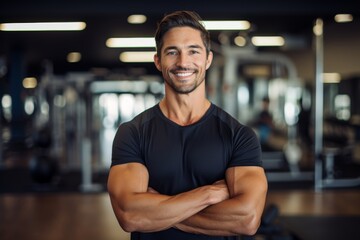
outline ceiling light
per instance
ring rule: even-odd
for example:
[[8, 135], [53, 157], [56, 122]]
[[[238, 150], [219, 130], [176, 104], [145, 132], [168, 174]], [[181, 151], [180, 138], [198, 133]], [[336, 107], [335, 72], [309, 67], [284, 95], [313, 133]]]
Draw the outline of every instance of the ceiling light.
[[124, 48], [143, 47], [156, 47], [155, 40], [153, 37], [144, 37], [142, 38], [109, 38], [106, 42], [106, 46], [112, 48]]
[[22, 83], [23, 87], [28, 89], [33, 88], [35, 88], [37, 85], [37, 79], [34, 77], [27, 77], [23, 79]]
[[341, 80], [341, 75], [338, 73], [323, 73], [323, 82], [326, 83], [339, 83]]
[[334, 18], [336, 22], [341, 23], [347, 22], [351, 22], [353, 20], [353, 16], [350, 14], [336, 14]]
[[247, 42], [245, 37], [241, 36], [237, 36], [236, 38], [235, 36], [234, 42], [236, 45], [241, 47], [245, 46]]
[[323, 33], [323, 23], [322, 19], [317, 19], [314, 26], [313, 27], [313, 32], [315, 36], [321, 36]]
[[253, 44], [253, 45], [258, 46], [283, 46], [285, 43], [285, 41], [283, 37], [279, 36], [253, 36], [251, 40]]
[[4, 23], [0, 24], [0, 30], [5, 31], [79, 31], [85, 29], [87, 23], [83, 22], [35, 22], [29, 23], [31, 22], [27, 23]]
[[242, 20], [227, 21], [223, 20], [224, 21], [203, 21], [203, 23], [206, 29], [209, 30], [246, 30], [250, 28], [250, 24], [248, 21]]
[[70, 52], [67, 56], [67, 60], [69, 63], [73, 63], [78, 62], [81, 60], [81, 53], [77, 52]]
[[127, 19], [128, 23], [133, 24], [142, 24], [146, 22], [147, 18], [145, 15], [135, 14], [134, 15], [130, 15]]
[[153, 62], [154, 60], [154, 56], [156, 53], [155, 51], [151, 51], [145, 52], [124, 52], [120, 54], [120, 61], [125, 62]]

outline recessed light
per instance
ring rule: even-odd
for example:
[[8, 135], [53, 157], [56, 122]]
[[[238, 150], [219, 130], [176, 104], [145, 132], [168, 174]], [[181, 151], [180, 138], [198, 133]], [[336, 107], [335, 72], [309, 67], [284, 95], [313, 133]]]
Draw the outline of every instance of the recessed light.
[[123, 48], [142, 47], [155, 47], [155, 39], [152, 37], [141, 37], [137, 38], [109, 38], [106, 42], [106, 46], [112, 48]]
[[235, 36], [234, 42], [237, 46], [244, 47], [246, 45], [247, 41], [245, 37], [241, 36], [237, 36], [236, 38]]
[[335, 14], [334, 20], [339, 23], [352, 22], [353, 20], [353, 16], [350, 14], [337, 14], [336, 16]]
[[323, 78], [323, 82], [326, 83], [339, 83], [341, 80], [341, 75], [339, 73], [335, 73], [335, 72], [333, 73], [324, 73], [322, 74]]
[[27, 77], [23, 79], [22, 84], [24, 88], [28, 89], [35, 88], [37, 85], [37, 79], [34, 77]]
[[135, 15], [130, 15], [127, 19], [128, 23], [133, 24], [142, 24], [146, 22], [147, 18], [145, 15], [137, 14], [133, 14]]
[[79, 31], [85, 29], [87, 23], [83, 22], [29, 22], [27, 23], [4, 23], [0, 24], [0, 30], [5, 31]]
[[253, 36], [251, 40], [254, 45], [257, 46], [283, 46], [285, 43], [285, 41], [283, 37], [281, 36]]
[[127, 51], [129, 52], [124, 52], [120, 54], [120, 61], [125, 62], [153, 62], [154, 60], [154, 55], [157, 53], [154, 51], [143, 51], [135, 52]]
[[67, 56], [67, 61], [70, 63], [75, 63], [80, 61], [81, 59], [81, 53], [77, 52], [70, 52]]
[[245, 30], [249, 29], [251, 25], [250, 24], [248, 21], [244, 20], [233, 20], [229, 21], [225, 20], [216, 21], [210, 20], [205, 20], [207, 21], [202, 21], [204, 25], [207, 30]]

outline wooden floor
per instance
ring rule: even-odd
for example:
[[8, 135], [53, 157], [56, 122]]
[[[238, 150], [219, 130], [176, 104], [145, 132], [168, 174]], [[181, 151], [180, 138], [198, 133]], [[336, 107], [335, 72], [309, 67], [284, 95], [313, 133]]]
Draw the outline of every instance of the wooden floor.
[[[0, 240], [129, 240], [129, 234], [123, 231], [118, 224], [113, 213], [107, 192], [86, 194], [74, 191], [50, 192], [38, 192], [18, 191], [0, 193]], [[357, 235], [349, 238], [337, 237], [331, 238], [327, 236], [324, 238], [320, 230], [317, 237], [302, 237], [301, 240], [326, 239], [360, 239], [360, 188], [348, 189], [327, 189], [320, 192], [314, 191], [312, 187], [302, 188], [288, 188], [273, 188], [269, 190], [267, 198], [267, 205], [274, 204], [278, 207], [280, 216], [300, 232], [305, 231], [310, 227], [322, 228], [329, 232], [329, 227], [326, 223], [322, 226], [317, 226], [318, 222], [305, 220], [307, 224], [298, 224], [294, 222], [294, 218], [310, 219], [307, 217], [325, 217], [331, 219], [335, 217], [350, 219], [355, 219], [355, 222], [346, 222], [342, 229], [353, 231], [355, 229]], [[24, 182], [28, 183], [29, 179], [24, 176], [24, 172], [15, 172], [14, 176], [0, 176], [4, 185], [10, 182], [15, 183], [10, 186], [19, 185], [20, 175]], [[5, 162], [12, 165], [7, 168], [27, 164], [24, 157]], [[72, 185], [78, 186], [73, 182], [74, 178], [68, 178]]]
[[[5, 240], [108, 240], [129, 240], [129, 234], [125, 233], [119, 226], [112, 211], [107, 193], [88, 194], [76, 193], [36, 193], [34, 194], [4, 194], [0, 195], [0, 239]], [[312, 190], [275, 190], [268, 193], [267, 204], [276, 204], [279, 208], [281, 216], [360, 216], [360, 190], [325, 190], [321, 192], [316, 192]]]

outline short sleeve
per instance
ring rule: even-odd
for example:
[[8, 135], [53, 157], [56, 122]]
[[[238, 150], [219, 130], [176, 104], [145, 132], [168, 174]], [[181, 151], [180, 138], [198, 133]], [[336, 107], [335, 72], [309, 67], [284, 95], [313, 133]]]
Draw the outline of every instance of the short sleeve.
[[120, 125], [116, 133], [113, 141], [112, 152], [112, 161], [111, 166], [127, 163], [134, 162], [144, 163], [141, 154], [140, 142], [139, 137], [138, 130], [135, 125], [130, 123], [124, 123]]
[[235, 130], [234, 137], [234, 146], [233, 151], [232, 158], [230, 162], [229, 167], [240, 166], [262, 166], [261, 153], [261, 148], [258, 137], [255, 133], [250, 127], [246, 126], [242, 126]]

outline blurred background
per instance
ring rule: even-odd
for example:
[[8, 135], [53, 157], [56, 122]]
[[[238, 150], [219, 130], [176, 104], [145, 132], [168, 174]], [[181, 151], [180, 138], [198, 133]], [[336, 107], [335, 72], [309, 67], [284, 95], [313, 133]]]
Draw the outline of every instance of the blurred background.
[[[360, 1], [268, 1], [262, 0], [220, 1], [116, 1], [112, 0], [96, 1], [26, 1], [14, 0], [0, 3], [0, 233], [2, 239], [128, 239], [128, 235], [119, 228], [113, 215], [106, 192], [107, 175], [111, 160], [112, 141], [118, 125], [157, 103], [163, 96], [163, 80], [153, 64], [154, 46], [153, 36], [158, 22], [165, 14], [177, 10], [192, 10], [199, 13], [211, 35], [214, 61], [207, 73], [207, 93], [210, 100], [227, 111], [242, 123], [251, 126], [256, 132], [262, 144], [264, 166], [269, 183], [268, 207], [258, 237], [262, 239], [338, 239], [352, 239], [360, 234], [356, 227], [360, 222], [360, 45]], [[72, 227], [80, 222], [79, 230]], [[314, 224], [318, 227], [309, 231]]]

